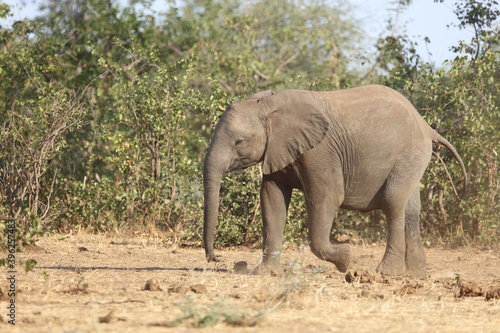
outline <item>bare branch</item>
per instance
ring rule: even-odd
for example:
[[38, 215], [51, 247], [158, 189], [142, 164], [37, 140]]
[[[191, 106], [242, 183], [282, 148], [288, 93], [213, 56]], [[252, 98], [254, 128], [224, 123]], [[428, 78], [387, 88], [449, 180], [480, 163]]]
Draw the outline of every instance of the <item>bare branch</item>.
[[293, 55], [277, 66], [277, 67], [275, 71], [276, 72], [280, 70], [286, 66], [300, 55], [299, 54], [298, 52]]
[[55, 169], [51, 185], [49, 192], [47, 196], [47, 200], [45, 212], [41, 215], [41, 219], [44, 219], [46, 216], [50, 208], [50, 204], [52, 193], [53, 195], [55, 180], [56, 182], [56, 177], [58, 170], [59, 169]]
[[451, 184], [453, 191], [457, 198], [459, 198], [459, 196], [457, 192], [455, 187], [454, 186], [452, 178], [446, 166], [446, 165], [442, 159], [439, 154], [433, 151], [433, 154], [439, 159], [443, 166], [446, 173], [447, 174]]
[[270, 80], [270, 78], [266, 75], [261, 72], [252, 64], [251, 66], [250, 66], [252, 70], [254, 70], [255, 73], [259, 76], [265, 80]]

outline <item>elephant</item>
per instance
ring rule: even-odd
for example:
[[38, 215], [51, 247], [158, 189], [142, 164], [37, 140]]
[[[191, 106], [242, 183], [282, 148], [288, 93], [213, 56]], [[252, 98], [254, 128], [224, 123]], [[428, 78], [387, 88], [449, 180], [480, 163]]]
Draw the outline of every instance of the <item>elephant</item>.
[[421, 206], [419, 188], [420, 180], [431, 158], [433, 142], [442, 144], [454, 155], [464, 175], [464, 191], [467, 187], [468, 178], [463, 161], [453, 146], [428, 125], [408, 100], [395, 90], [381, 85], [369, 85], [344, 90], [326, 91], [286, 90], [277, 93], [263, 91], [228, 106], [216, 125], [210, 145], [205, 156], [203, 170], [204, 202], [204, 222], [203, 239], [206, 257], [209, 262], [216, 259], [213, 245], [218, 215], [221, 179], [225, 173], [246, 168], [262, 162], [262, 180], [260, 197], [263, 226], [263, 258], [255, 272], [279, 271], [284, 228], [293, 188], [303, 192], [306, 207], [309, 245], [312, 253], [321, 259], [333, 263], [341, 273], [347, 270], [351, 257], [350, 245], [346, 243], [334, 243], [330, 241], [331, 228], [339, 208], [363, 212], [379, 209], [385, 214], [388, 232], [385, 253], [375, 271], [387, 275], [426, 276], [426, 258], [421, 239], [419, 218]]

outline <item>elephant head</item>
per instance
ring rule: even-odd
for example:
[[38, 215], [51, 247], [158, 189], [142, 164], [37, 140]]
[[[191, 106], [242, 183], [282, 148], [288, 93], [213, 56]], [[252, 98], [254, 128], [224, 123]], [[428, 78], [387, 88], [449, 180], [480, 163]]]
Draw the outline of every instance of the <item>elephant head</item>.
[[264, 91], [255, 94], [242, 101], [229, 105], [216, 126], [212, 140], [205, 157], [203, 173], [204, 177], [204, 244], [207, 261], [214, 260], [213, 245], [219, 207], [219, 200], [221, 180], [224, 173], [243, 169], [263, 161], [263, 173], [267, 175], [279, 171], [295, 161], [300, 155], [313, 148], [323, 140], [329, 127], [329, 121], [316, 101], [309, 96], [299, 92], [288, 91], [276, 94], [270, 91]]

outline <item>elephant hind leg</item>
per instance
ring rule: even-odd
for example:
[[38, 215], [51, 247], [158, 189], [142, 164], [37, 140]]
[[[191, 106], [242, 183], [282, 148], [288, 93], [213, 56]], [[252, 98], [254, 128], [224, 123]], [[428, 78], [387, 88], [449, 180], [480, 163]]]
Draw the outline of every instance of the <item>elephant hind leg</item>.
[[376, 271], [382, 274], [389, 275], [401, 275], [405, 273], [405, 249], [404, 226], [404, 220], [405, 218], [404, 209], [394, 210], [384, 211], [387, 218], [387, 226], [388, 232], [386, 250], [383, 258], [380, 264], [377, 266]]
[[386, 181], [384, 192], [382, 209], [387, 218], [387, 224], [388, 234], [386, 251], [382, 261], [376, 270], [382, 273], [392, 275], [399, 275], [407, 273], [407, 264], [410, 263], [410, 270], [415, 270], [421, 264], [416, 264], [421, 258], [423, 252], [420, 237], [418, 220], [419, 216], [420, 205], [418, 187], [419, 181], [427, 165], [426, 158], [422, 152], [416, 151], [406, 155], [402, 155], [400, 159], [394, 166], [391, 174]]
[[426, 277], [427, 273], [426, 268], [426, 258], [421, 239], [419, 217], [421, 208], [419, 187], [417, 187], [409, 200], [405, 210], [405, 233], [406, 251], [405, 255], [406, 271], [407, 274], [417, 277]]
[[382, 209], [387, 219], [387, 242], [386, 249], [382, 261], [377, 267], [376, 271], [387, 275], [403, 275], [406, 271], [405, 255], [406, 251], [405, 230], [405, 209], [412, 194], [413, 185], [410, 187], [395, 176], [398, 182], [389, 183], [385, 195], [385, 203]]

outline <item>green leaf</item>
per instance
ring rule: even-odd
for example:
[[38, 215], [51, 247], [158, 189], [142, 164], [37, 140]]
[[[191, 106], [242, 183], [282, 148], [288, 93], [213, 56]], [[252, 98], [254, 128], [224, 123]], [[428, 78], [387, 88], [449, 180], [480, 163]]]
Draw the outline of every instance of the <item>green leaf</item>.
[[25, 262], [25, 272], [27, 273], [34, 269], [37, 263], [37, 261], [33, 259], [30, 259]]

